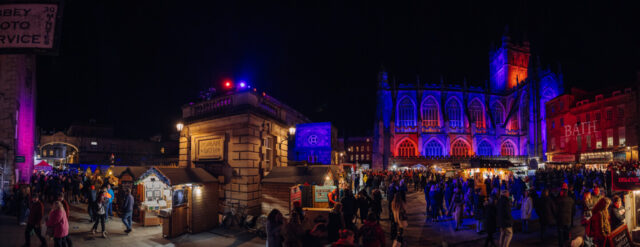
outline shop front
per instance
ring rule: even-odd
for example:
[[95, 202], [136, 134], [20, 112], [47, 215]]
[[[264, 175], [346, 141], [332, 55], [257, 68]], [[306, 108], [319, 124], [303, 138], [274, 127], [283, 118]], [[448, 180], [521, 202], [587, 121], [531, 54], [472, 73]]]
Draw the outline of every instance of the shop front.
[[[640, 212], [637, 211], [640, 209], [640, 169], [626, 169], [622, 171], [616, 168], [612, 168], [611, 177], [612, 175], [612, 188], [613, 192], [620, 195], [623, 199], [623, 205], [625, 209], [625, 226], [631, 233], [631, 239], [635, 242], [640, 242]], [[613, 228], [611, 232], [616, 232]]]
[[586, 166], [584, 168], [588, 170], [598, 170], [603, 171], [607, 169], [609, 163], [613, 161], [613, 153], [610, 151], [604, 151], [600, 152], [596, 152], [580, 153], [580, 163], [582, 163]]

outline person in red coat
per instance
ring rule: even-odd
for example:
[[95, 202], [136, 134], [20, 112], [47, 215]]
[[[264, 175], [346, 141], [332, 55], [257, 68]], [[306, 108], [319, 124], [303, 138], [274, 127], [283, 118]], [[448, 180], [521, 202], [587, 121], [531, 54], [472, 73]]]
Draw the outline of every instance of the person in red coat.
[[606, 238], [611, 232], [610, 217], [608, 209], [611, 202], [610, 198], [602, 197], [596, 204], [592, 210], [593, 215], [590, 219], [588, 223], [587, 227], [585, 227], [585, 232], [589, 237], [593, 238], [594, 243], [597, 247], [601, 247], [605, 246]]
[[57, 199], [57, 201], [61, 202], [62, 205], [66, 214], [67, 219], [68, 219], [70, 215], [69, 214], [69, 205], [67, 201], [65, 199], [64, 194], [60, 194]]
[[367, 218], [364, 223], [358, 231], [357, 236], [362, 239], [362, 247], [385, 247], [385, 236], [384, 232], [378, 222], [377, 217], [373, 212], [368, 214]]

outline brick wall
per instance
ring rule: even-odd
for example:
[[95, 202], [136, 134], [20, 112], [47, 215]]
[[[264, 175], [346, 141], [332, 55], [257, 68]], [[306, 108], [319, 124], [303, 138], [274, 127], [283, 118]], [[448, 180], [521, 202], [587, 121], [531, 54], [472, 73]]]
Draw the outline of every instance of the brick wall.
[[199, 195], [194, 188], [192, 191], [193, 195], [192, 210], [192, 233], [196, 233], [203, 232], [218, 226], [218, 211], [216, 207], [218, 206], [218, 183], [209, 183], [201, 187], [201, 192]]

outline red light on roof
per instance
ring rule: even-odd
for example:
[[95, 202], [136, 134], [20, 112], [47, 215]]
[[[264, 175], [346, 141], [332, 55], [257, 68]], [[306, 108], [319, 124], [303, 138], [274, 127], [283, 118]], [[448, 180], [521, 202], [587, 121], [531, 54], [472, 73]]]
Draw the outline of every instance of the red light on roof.
[[255, 88], [253, 88], [253, 91], [256, 92], [258, 90]]
[[263, 91], [262, 96], [266, 96], [266, 93], [264, 92]]
[[230, 81], [225, 81], [225, 85], [224, 83], [225, 87], [230, 88], [232, 85]]

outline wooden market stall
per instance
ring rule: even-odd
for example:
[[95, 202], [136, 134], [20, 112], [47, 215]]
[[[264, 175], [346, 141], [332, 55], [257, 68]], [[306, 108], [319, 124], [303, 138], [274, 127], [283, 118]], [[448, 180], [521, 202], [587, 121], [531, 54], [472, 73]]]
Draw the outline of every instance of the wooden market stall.
[[[462, 172], [462, 176], [466, 178], [473, 178], [474, 181], [485, 181], [485, 179], [490, 178], [490, 179], [496, 176], [501, 180], [508, 180], [510, 176], [513, 176], [513, 172], [510, 168], [514, 167], [510, 161], [506, 160], [494, 160], [474, 159], [470, 161], [470, 166], [464, 168]], [[476, 182], [475, 187], [481, 189], [483, 194], [486, 195], [490, 193], [485, 187], [483, 182]]]
[[184, 233], [197, 233], [206, 231], [218, 225], [218, 199], [219, 195], [218, 188], [219, 183], [217, 179], [202, 168], [157, 168], [160, 172], [167, 180], [170, 190], [171, 199], [166, 208], [160, 211], [160, 217], [162, 217], [163, 232], [163, 236], [169, 238], [178, 236]]
[[171, 207], [171, 193], [168, 178], [155, 167], [150, 167], [133, 182], [132, 196], [133, 194], [136, 202], [136, 207], [134, 207], [133, 218], [144, 226], [150, 226], [159, 225], [162, 223], [158, 216], [160, 210]]

